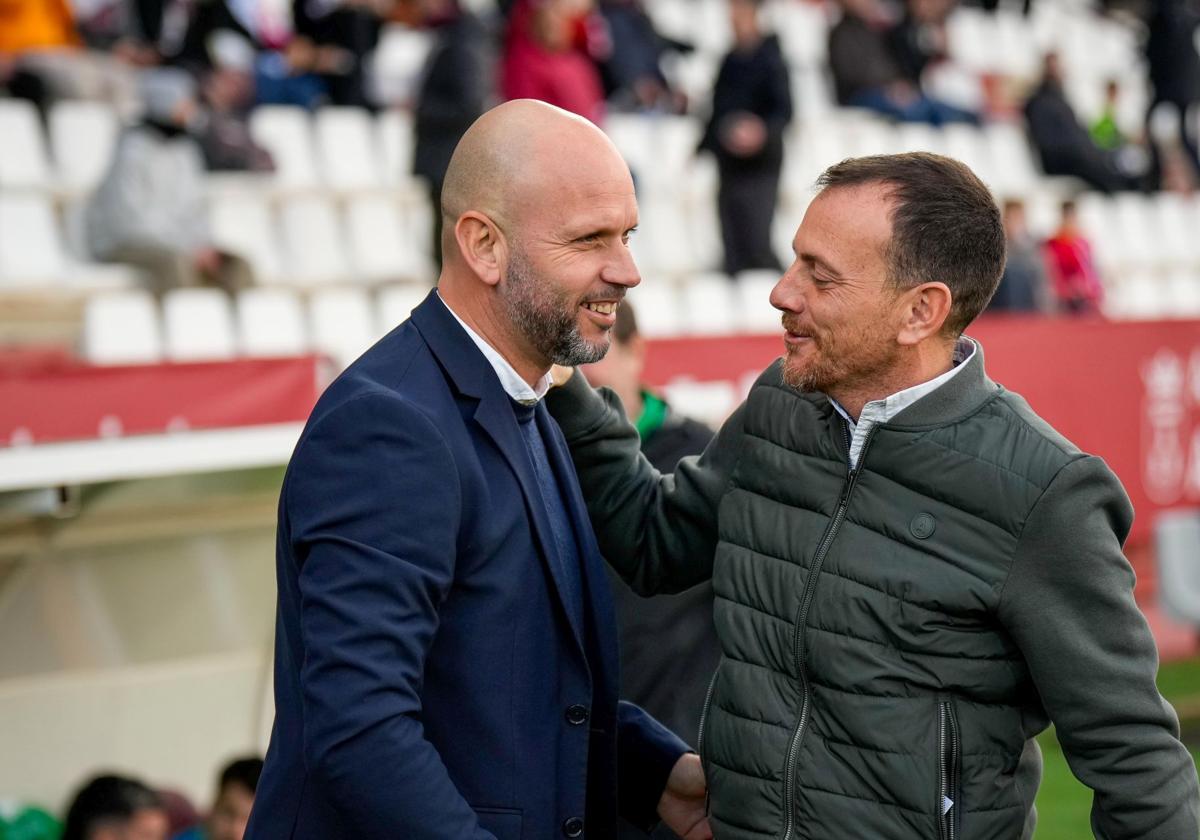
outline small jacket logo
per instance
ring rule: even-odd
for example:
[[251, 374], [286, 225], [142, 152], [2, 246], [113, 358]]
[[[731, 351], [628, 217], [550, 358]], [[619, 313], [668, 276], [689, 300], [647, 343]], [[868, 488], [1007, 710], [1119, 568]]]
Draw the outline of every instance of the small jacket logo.
[[920, 539], [925, 539], [931, 536], [935, 532], [936, 524], [934, 517], [928, 513], [919, 513], [910, 521], [910, 531], [915, 538]]

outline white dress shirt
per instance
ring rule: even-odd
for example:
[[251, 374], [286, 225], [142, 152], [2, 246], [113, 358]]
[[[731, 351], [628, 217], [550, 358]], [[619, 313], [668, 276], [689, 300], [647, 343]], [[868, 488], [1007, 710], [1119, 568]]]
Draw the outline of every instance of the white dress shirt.
[[851, 470], [856, 468], [867, 435], [875, 425], [888, 422], [901, 411], [936, 390], [954, 377], [962, 368], [962, 363], [970, 359], [976, 351], [975, 344], [969, 339], [960, 336], [954, 350], [952, 368], [934, 379], [903, 390], [882, 399], [869, 402], [864, 406], [856, 423], [836, 400], [828, 398], [835, 409], [847, 422], [851, 431], [851, 438], [849, 450], [849, 466]]
[[549, 370], [532, 389], [503, 356], [460, 318], [438, 293], [438, 298], [466, 332], [492, 366], [504, 390], [513, 400], [525, 404], [535, 403], [545, 396], [553, 382]]

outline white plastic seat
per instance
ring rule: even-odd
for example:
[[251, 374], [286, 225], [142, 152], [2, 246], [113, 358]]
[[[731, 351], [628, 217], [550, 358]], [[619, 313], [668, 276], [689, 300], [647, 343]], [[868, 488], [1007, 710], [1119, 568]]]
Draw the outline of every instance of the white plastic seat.
[[153, 296], [148, 292], [131, 290], [91, 296], [86, 302], [82, 338], [82, 355], [94, 364], [145, 364], [160, 361], [163, 355], [163, 342], [158, 310]]
[[49, 116], [50, 144], [60, 180], [63, 186], [75, 192], [86, 192], [96, 187], [108, 169], [114, 152], [120, 128], [116, 112], [108, 105], [97, 101], [62, 101], [53, 107]]
[[252, 138], [271, 153], [275, 166], [275, 184], [287, 189], [310, 189], [316, 187], [319, 181], [309, 114], [300, 107], [272, 105], [259, 107], [252, 112], [249, 125]]
[[1024, 195], [1033, 189], [1039, 178], [1039, 168], [1035, 163], [1032, 150], [1024, 131], [1017, 125], [1009, 123], [991, 123], [982, 128], [991, 160], [990, 168], [995, 182], [990, 185], [1004, 196]]
[[0, 188], [24, 187], [45, 189], [51, 186], [51, 171], [42, 130], [36, 109], [29, 101], [14, 99], [0, 99]]
[[604, 129], [639, 182], [644, 178], [653, 178], [648, 170], [657, 165], [656, 150], [653, 145], [653, 131], [650, 118], [640, 114], [629, 114], [615, 113], [607, 116]]
[[324, 183], [337, 190], [347, 191], [373, 189], [379, 187], [382, 171], [371, 115], [364, 109], [348, 107], [325, 107], [317, 111], [315, 117], [315, 132], [320, 165]]
[[781, 312], [770, 304], [770, 295], [780, 278], [779, 273], [769, 270], [750, 270], [739, 273], [736, 278], [742, 322], [742, 327], [746, 332], [758, 334], [782, 334]]
[[269, 205], [262, 196], [251, 194], [215, 196], [209, 203], [210, 224], [214, 243], [218, 246], [245, 258], [251, 263], [258, 281], [268, 283], [278, 281], [284, 274], [276, 227]]
[[269, 357], [299, 355], [308, 350], [303, 308], [296, 294], [288, 290], [276, 288], [252, 288], [240, 292], [236, 300], [236, 316], [238, 343], [241, 353], [250, 357]]
[[681, 291], [684, 310], [684, 326], [687, 333], [693, 335], [726, 335], [736, 332], [740, 325], [738, 299], [733, 282], [725, 274], [707, 274], [689, 278]]
[[1200, 554], [1200, 514], [1195, 510], [1179, 508], [1157, 514], [1155, 525], [1155, 551], [1157, 567], [1159, 600], [1165, 612], [1177, 620], [1195, 625], [1200, 624], [1200, 565], [1195, 561]]
[[423, 248], [418, 242], [412, 224], [407, 223], [396, 202], [384, 196], [361, 196], [349, 202], [345, 211], [346, 229], [350, 253], [356, 277], [370, 281], [405, 279], [424, 280], [431, 278], [432, 268]]
[[232, 311], [228, 294], [213, 288], [183, 288], [168, 291], [163, 298], [163, 319], [166, 357], [174, 361], [200, 361], [229, 359], [234, 356], [236, 346]]
[[377, 333], [386, 334], [410, 317], [412, 310], [423, 301], [430, 291], [428, 286], [413, 284], [387, 286], [379, 292], [376, 308], [377, 316]]
[[324, 289], [314, 293], [310, 300], [311, 346], [328, 356], [341, 368], [345, 368], [374, 343], [379, 336], [379, 330], [372, 316], [370, 301], [365, 289]]
[[1164, 294], [1166, 301], [1166, 313], [1169, 317], [1189, 319], [1200, 317], [1200, 272], [1189, 270], [1178, 270], [1169, 274], [1166, 280]]
[[767, 7], [775, 29], [778, 33], [785, 57], [792, 67], [821, 67], [827, 62], [829, 24], [824, 5], [794, 2], [779, 2]]
[[641, 270], [676, 277], [685, 276], [697, 268], [694, 250], [691, 245], [692, 230], [688, 222], [685, 206], [678, 200], [643, 201], [639, 208], [639, 227], [631, 239], [631, 245], [637, 265]]
[[681, 302], [675, 288], [668, 282], [660, 278], [645, 280], [627, 295], [636, 308], [639, 332], [647, 338], [662, 338], [679, 336], [683, 331], [684, 322]]
[[738, 404], [738, 392], [734, 383], [726, 381], [713, 381], [701, 382], [684, 379], [669, 382], [663, 389], [664, 395], [674, 410], [681, 414], [701, 421], [714, 428], [719, 427]]
[[287, 275], [292, 282], [302, 285], [314, 285], [345, 280], [350, 276], [339, 220], [331, 203], [319, 197], [306, 197], [287, 202], [282, 210], [283, 237], [288, 258]]
[[431, 32], [396, 24], [386, 26], [382, 31], [377, 45], [368, 65], [368, 83], [376, 102], [395, 102], [414, 101], [417, 94], [417, 83], [433, 43], [433, 36]]
[[34, 193], [5, 195], [0, 191], [0, 286], [45, 285], [60, 281], [66, 271], [68, 263], [57, 219], [49, 199]]
[[413, 116], [409, 110], [393, 109], [380, 114], [376, 119], [376, 140], [382, 166], [382, 177], [386, 186], [395, 187], [410, 184], [413, 178], [414, 149], [415, 143]]

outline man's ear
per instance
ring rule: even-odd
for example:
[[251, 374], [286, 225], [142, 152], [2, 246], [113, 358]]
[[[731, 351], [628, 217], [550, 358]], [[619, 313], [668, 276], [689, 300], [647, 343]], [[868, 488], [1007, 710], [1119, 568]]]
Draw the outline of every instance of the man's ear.
[[901, 345], [916, 346], [927, 339], [941, 335], [952, 306], [952, 295], [947, 285], [940, 282], [929, 282], [904, 291], [900, 296], [900, 325], [898, 340]]
[[459, 251], [465, 263], [484, 283], [494, 286], [499, 283], [507, 260], [507, 243], [501, 230], [491, 218], [484, 214], [476, 211], [468, 211], [459, 217], [454, 228], [454, 237]]

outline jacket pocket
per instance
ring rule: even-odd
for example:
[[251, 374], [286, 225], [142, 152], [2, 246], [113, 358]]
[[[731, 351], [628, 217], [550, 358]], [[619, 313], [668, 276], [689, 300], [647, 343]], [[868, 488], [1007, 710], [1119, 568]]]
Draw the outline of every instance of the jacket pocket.
[[962, 808], [960, 782], [961, 745], [957, 718], [953, 703], [947, 700], [938, 701], [938, 786], [937, 807], [939, 829], [938, 840], [957, 840], [960, 830]]
[[522, 834], [523, 813], [521, 809], [480, 807], [475, 809], [481, 827], [493, 835], [499, 840], [521, 840]]

